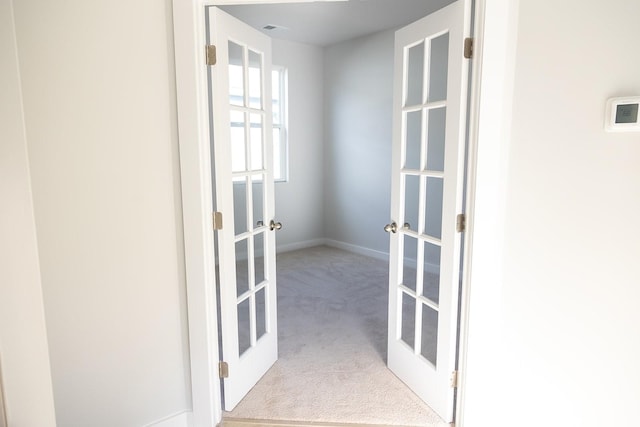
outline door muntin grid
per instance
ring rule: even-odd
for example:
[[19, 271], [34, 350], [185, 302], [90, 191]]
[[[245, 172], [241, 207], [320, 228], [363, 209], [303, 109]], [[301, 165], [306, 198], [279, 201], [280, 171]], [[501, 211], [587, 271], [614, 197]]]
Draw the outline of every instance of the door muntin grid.
[[402, 106], [402, 135], [400, 192], [405, 200], [401, 208], [402, 226], [399, 233], [401, 268], [399, 272], [397, 307], [398, 315], [396, 337], [413, 352], [435, 368], [437, 364], [437, 354], [440, 277], [440, 254], [442, 247], [442, 219], [443, 191], [445, 175], [444, 145], [447, 103], [447, 77], [449, 41], [448, 31], [420, 40], [404, 48], [404, 80]]
[[267, 112], [264, 107], [264, 97], [265, 71], [263, 54], [242, 43], [229, 40], [229, 102], [230, 112], [232, 173], [234, 205], [234, 228], [237, 300], [238, 342], [238, 356], [242, 357], [247, 351], [256, 346], [261, 337], [271, 332], [270, 313], [274, 308], [269, 306], [271, 287], [270, 272], [267, 267], [268, 263], [266, 246], [270, 237], [267, 232], [265, 213], [267, 212], [267, 180], [269, 176], [267, 169], [265, 144], [267, 140], [266, 129]]

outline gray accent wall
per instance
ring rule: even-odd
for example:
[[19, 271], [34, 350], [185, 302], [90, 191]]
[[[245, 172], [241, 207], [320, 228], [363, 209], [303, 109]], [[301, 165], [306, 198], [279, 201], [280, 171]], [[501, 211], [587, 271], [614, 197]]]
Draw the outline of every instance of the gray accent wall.
[[325, 211], [322, 201], [323, 187], [323, 95], [323, 49], [319, 47], [275, 39], [273, 39], [273, 64], [288, 68], [288, 90], [289, 178], [287, 182], [279, 182], [275, 183], [276, 209], [276, 220], [283, 223], [283, 229], [278, 232], [277, 241], [278, 249], [292, 248], [299, 244], [323, 238], [323, 218]]
[[394, 31], [386, 31], [325, 48], [324, 84], [325, 88], [324, 111], [324, 145], [325, 166], [324, 170], [325, 238], [332, 240], [384, 253], [388, 253], [388, 236], [383, 230], [384, 225], [389, 222], [391, 165]]

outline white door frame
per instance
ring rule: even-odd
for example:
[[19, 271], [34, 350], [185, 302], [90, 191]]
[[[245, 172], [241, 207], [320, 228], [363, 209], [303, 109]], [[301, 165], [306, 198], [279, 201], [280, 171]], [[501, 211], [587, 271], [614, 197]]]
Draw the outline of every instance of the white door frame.
[[[476, 309], [490, 296], [497, 296], [501, 286], [502, 258], [502, 220], [506, 195], [505, 182], [510, 124], [510, 110], [517, 30], [517, 12], [519, 0], [475, 0], [474, 54], [470, 104], [467, 197], [467, 226], [461, 299], [459, 378], [457, 393], [456, 424], [461, 427], [465, 413], [465, 388], [473, 382], [475, 369], [481, 369], [481, 361], [474, 358], [475, 334], [487, 333], [485, 328], [495, 326], [494, 314]], [[197, 427], [213, 427], [222, 420], [220, 385], [217, 376], [217, 362], [219, 358], [213, 232], [211, 223], [212, 197], [208, 117], [207, 72], [204, 60], [205, 32], [205, 7], [212, 5], [305, 2], [312, 0], [173, 0], [173, 15], [179, 146], [180, 155], [190, 357], [192, 405], [192, 426]]]

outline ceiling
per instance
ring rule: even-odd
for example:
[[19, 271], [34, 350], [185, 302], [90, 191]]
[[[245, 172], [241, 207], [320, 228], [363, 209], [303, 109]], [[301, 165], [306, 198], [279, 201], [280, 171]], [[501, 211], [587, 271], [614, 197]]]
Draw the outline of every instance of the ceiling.
[[[348, 0], [346, 1], [327, 1], [300, 3], [237, 5], [219, 6], [225, 11], [274, 38], [282, 39], [320, 46], [326, 46], [384, 30], [398, 28], [415, 21], [453, 2], [455, 0]], [[269, 30], [263, 28], [268, 25], [275, 26], [275, 29]]]

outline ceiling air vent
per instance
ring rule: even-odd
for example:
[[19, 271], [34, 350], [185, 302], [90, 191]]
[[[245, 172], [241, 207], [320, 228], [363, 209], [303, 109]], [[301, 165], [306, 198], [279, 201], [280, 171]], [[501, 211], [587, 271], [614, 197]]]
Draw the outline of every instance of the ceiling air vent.
[[267, 25], [263, 27], [263, 29], [268, 30], [273, 30], [278, 28], [277, 26], [273, 25]]

